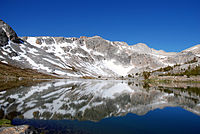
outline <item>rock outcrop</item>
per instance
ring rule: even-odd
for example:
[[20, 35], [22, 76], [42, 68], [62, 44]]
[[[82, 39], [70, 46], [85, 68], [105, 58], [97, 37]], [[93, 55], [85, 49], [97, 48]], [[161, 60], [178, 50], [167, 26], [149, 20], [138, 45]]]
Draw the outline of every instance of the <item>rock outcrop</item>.
[[2, 20], [0, 18], [0, 46], [4, 46], [9, 43], [7, 42], [10, 40], [16, 43], [21, 43], [22, 41], [23, 40], [19, 39], [15, 31], [6, 23]]
[[26, 125], [19, 125], [21, 126], [8, 127], [4, 127], [0, 128], [0, 134], [38, 134], [39, 132], [37, 130], [30, 126]]

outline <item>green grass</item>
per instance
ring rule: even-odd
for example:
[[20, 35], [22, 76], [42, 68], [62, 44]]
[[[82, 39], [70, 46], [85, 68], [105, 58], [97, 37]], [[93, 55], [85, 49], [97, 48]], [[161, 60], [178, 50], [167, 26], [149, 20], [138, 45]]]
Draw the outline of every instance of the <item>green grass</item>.
[[175, 81], [171, 80], [165, 79], [153, 78], [155, 79], [147, 79], [143, 81], [144, 83], [153, 84], [163, 84], [161, 83], [166, 84], [168, 84], [173, 82], [180, 83], [195, 83], [193, 84], [197, 83], [200, 83], [200, 81], [195, 81], [191, 80], [185, 81], [179, 81], [173, 80]]
[[143, 81], [146, 83], [171, 83], [173, 81], [169, 80], [165, 79], [165, 80], [157, 78], [153, 78], [155, 79], [147, 79]]
[[11, 125], [11, 121], [6, 119], [0, 119], [0, 127], [12, 127], [14, 125]]

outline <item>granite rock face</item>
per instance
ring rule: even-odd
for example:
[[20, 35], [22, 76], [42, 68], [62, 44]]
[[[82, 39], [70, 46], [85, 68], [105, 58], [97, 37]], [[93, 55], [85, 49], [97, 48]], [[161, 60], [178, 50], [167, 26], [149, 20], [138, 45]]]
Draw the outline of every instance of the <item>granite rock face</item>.
[[5, 31], [2, 29], [0, 29], [0, 46], [3, 46], [7, 44], [8, 42], [8, 38]]
[[200, 44], [199, 44], [195, 46], [194, 46], [183, 51], [183, 52], [187, 52], [185, 53], [189, 52], [199, 55], [200, 55]]
[[9, 43], [7, 42], [10, 40], [16, 43], [20, 43], [21, 41], [18, 37], [15, 31], [6, 23], [2, 20], [0, 18], [0, 46], [3, 46]]

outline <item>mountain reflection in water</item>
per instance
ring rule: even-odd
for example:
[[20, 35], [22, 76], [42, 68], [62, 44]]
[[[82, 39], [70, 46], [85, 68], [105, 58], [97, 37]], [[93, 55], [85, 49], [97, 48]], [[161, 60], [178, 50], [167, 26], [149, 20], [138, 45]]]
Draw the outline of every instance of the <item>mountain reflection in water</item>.
[[157, 87], [151, 87], [145, 86], [137, 82], [107, 80], [109, 81], [101, 80], [57, 80], [49, 82], [40, 83], [34, 86], [28, 87], [21, 87], [17, 89], [13, 89], [5, 91], [0, 92], [0, 108], [1, 113], [0, 115], [9, 119], [17, 118], [24, 119], [41, 119], [50, 120], [58, 119], [83, 120], [98, 121], [104, 118], [115, 116], [123, 116], [129, 113], [133, 113], [139, 115], [144, 115], [148, 112], [155, 109], [159, 108], [161, 109], [165, 107], [181, 107], [196, 114], [200, 115], [200, 105], [199, 88], [191, 88], [185, 89]]

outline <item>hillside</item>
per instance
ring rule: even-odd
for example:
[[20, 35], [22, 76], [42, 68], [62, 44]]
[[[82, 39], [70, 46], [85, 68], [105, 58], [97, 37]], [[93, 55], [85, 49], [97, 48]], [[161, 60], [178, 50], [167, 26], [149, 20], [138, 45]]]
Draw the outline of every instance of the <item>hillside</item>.
[[29, 37], [25, 37], [19, 38], [15, 32], [10, 26], [1, 20], [0, 21], [0, 61], [9, 65], [19, 67], [23, 69], [27, 68], [36, 70], [39, 72], [44, 73], [50, 75], [55, 75], [59, 77], [67, 78], [80, 77], [106, 78], [110, 77], [114, 78], [125, 77], [131, 74], [132, 75], [140, 74], [145, 71], [151, 72], [168, 66], [181, 65], [188, 63], [195, 58], [198, 61], [195, 63], [195, 67], [199, 61], [199, 46], [194, 47], [178, 53], [172, 52], [166, 52], [162, 50], [157, 50], [150, 48], [145, 44], [141, 43], [134, 45], [129, 45], [125, 42], [113, 41], [105, 40], [99, 36], [89, 37], [82, 37], [78, 38], [74, 37]]
[[28, 69], [23, 69], [0, 62], [0, 91], [3, 90], [14, 88], [22, 86], [29, 86], [33, 85], [37, 83], [46, 81], [48, 79], [54, 79], [58, 77], [48, 75], [41, 73], [37, 72], [36, 70]]
[[28, 69], [23, 69], [10, 65], [0, 62], [0, 81], [4, 79], [8, 80], [17, 79], [49, 79], [56, 78], [58, 77], [48, 75], [46, 74], [41, 73], [36, 70]]

